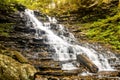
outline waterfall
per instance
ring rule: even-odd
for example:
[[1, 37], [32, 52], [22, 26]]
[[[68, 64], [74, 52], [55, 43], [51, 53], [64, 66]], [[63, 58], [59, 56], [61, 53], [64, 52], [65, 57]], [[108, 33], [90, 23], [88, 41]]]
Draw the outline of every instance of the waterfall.
[[[68, 29], [64, 28], [64, 26], [60, 24], [58, 24], [56, 19], [53, 16], [52, 18], [48, 16], [47, 17], [49, 21], [50, 22], [43, 22], [37, 19], [38, 18], [34, 15], [34, 11], [27, 9], [25, 10], [25, 14], [27, 17], [27, 24], [28, 26], [31, 22], [33, 26], [33, 27], [36, 31], [35, 37], [36, 39], [40, 39], [41, 37], [40, 31], [44, 31], [44, 36], [45, 34], [46, 39], [45, 43], [50, 45], [50, 49], [54, 50], [53, 53], [52, 58], [56, 61], [60, 61], [62, 66], [62, 69], [65, 70], [71, 70], [78, 69], [78, 68], [75, 63], [77, 58], [75, 57], [79, 54], [82, 54], [87, 56], [99, 69], [99, 71], [110, 70], [115, 70], [111, 66], [108, 61], [108, 57], [109, 58], [112, 56], [107, 56], [103, 53], [100, 53], [95, 50], [94, 49], [89, 47], [90, 46], [81, 46], [76, 39], [73, 34], [68, 31]], [[112, 53], [108, 53], [113, 56], [112, 57], [114, 56], [116, 59], [116, 56]]]

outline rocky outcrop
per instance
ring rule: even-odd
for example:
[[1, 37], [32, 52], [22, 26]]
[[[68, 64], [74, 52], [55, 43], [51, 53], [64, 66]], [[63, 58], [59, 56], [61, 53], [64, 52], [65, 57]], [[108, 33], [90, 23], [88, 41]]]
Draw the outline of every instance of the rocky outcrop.
[[19, 62], [18, 62], [12, 58], [2, 54], [0, 54], [0, 80], [31, 80], [32, 78], [32, 77], [36, 71], [36, 69], [32, 66], [29, 64], [23, 64]]
[[21, 63], [30, 63], [28, 61], [20, 52], [9, 49], [4, 49], [6, 50], [2, 49], [1, 50], [1, 45], [0, 47], [0, 54], [3, 54], [12, 58]]
[[[84, 56], [78, 55], [78, 62], [80, 62], [82, 64], [79, 70], [75, 71], [67, 72], [63, 72], [65, 71], [61, 70], [61, 66], [59, 62], [54, 61], [51, 57], [52, 56], [51, 52], [54, 53], [54, 50], [51, 50], [49, 44], [46, 44], [43, 42], [47, 40], [45, 36], [41, 36], [40, 40], [35, 37], [36, 29], [31, 28], [34, 26], [30, 25], [26, 26], [27, 22], [26, 23], [26, 18], [24, 17], [21, 18], [20, 15], [16, 15], [15, 19], [16, 25], [14, 26], [14, 30], [10, 35], [9, 37], [0, 36], [0, 43], [6, 47], [9, 48], [14, 49], [20, 52], [21, 52], [20, 55], [17, 51], [17, 54], [16, 51], [12, 51], [13, 54], [1, 54], [1, 67], [2, 65], [3, 69], [1, 69], [1, 73], [2, 72], [0, 78], [2, 80], [2, 79], [5, 80], [9, 77], [7, 76], [11, 77], [8, 79], [29, 80], [29, 76], [33, 75], [36, 70], [32, 66], [27, 63], [29, 63], [35, 66], [35, 67], [40, 71], [35, 74], [35, 78], [39, 78], [41, 80], [58, 80], [60, 79], [63, 80], [72, 80], [79, 79], [78, 75], [83, 72], [86, 71], [86, 66], [89, 71], [95, 73], [98, 71], [98, 68], [90, 61]], [[45, 21], [47, 22], [45, 15], [43, 15], [41, 14], [36, 11], [35, 13], [37, 16], [39, 20]], [[56, 27], [52, 27], [54, 31], [57, 30], [56, 25], [52, 24], [51, 25]], [[69, 35], [66, 30], [64, 36], [65, 34], [68, 38], [69, 36]], [[11, 65], [11, 66], [6, 68], [6, 63]], [[40, 33], [44, 35], [45, 33], [44, 31], [40, 31], [42, 32]], [[7, 73], [8, 70], [12, 75], [8, 75], [8, 71]], [[9, 50], [8, 52], [5, 53], [9, 53]], [[77, 77], [74, 78], [74, 76], [75, 76]], [[58, 76], [60, 78], [58, 79]], [[27, 58], [28, 60], [25, 59]], [[13, 68], [14, 65], [14, 70]], [[84, 76], [83, 79], [85, 78]], [[96, 77], [95, 80], [97, 79]], [[5, 51], [4, 49], [3, 51]], [[3, 62], [3, 66], [2, 64]], [[8, 64], [7, 66], [9, 66]], [[4, 73], [3, 75], [2, 73]], [[71, 77], [72, 75], [73, 77]], [[82, 79], [81, 77], [80, 79]], [[11, 61], [11, 64], [10, 63]], [[56, 77], [57, 76], [57, 79]]]
[[36, 72], [36, 68], [35, 70], [34, 66], [30, 65], [27, 59], [19, 52], [10, 48], [6, 48], [5, 46], [1, 45], [0, 46], [0, 80], [30, 80], [32, 79], [35, 72]]

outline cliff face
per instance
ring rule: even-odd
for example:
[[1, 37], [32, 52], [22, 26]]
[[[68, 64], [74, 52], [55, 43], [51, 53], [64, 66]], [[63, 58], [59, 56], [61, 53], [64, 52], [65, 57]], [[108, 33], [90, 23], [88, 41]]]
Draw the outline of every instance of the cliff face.
[[[15, 46], [16, 45], [19, 46], [20, 48], [19, 44], [17, 45], [17, 43], [22, 39], [20, 38], [19, 40], [19, 38], [15, 36], [15, 27], [18, 22], [19, 20], [20, 22], [20, 17], [19, 12], [16, 11], [16, 12], [11, 9], [6, 5], [6, 9], [1, 8], [0, 11], [0, 79], [3, 80], [29, 80], [33, 79], [34, 74], [36, 71], [36, 69], [29, 63], [31, 62], [28, 62], [27, 58], [24, 57], [21, 53], [20, 49]], [[1, 2], [0, 5], [0, 6], [4, 7], [4, 5], [1, 5]], [[20, 35], [18, 34], [20, 33], [16, 34], [16, 35]]]
[[[26, 26], [26, 20], [23, 16], [23, 18], [20, 17], [20, 15], [19, 11], [14, 13], [0, 14], [0, 21], [1, 19], [0, 26], [0, 44], [4, 47], [0, 47], [0, 60], [1, 66], [0, 64], [1, 72], [2, 72], [0, 78], [2, 80], [8, 79], [9, 76], [11, 80], [14, 78], [15, 79], [27, 80], [31, 78], [28, 77], [33, 76], [33, 75], [36, 71], [34, 67], [30, 65], [34, 65], [37, 68], [41, 70], [41, 72], [37, 74], [40, 75], [49, 75], [47, 74], [54, 76], [67, 76], [76, 75], [76, 73], [81, 72], [86, 69], [82, 65], [80, 71], [76, 72], [65, 72], [61, 71], [61, 67], [59, 66], [59, 62], [54, 62], [53, 59], [49, 58], [49, 56], [52, 56], [47, 52], [50, 45], [44, 44], [43, 39], [39, 40], [36, 39], [34, 35], [36, 31], [34, 29], [30, 29], [30, 28]], [[89, 6], [85, 6], [75, 11], [71, 11], [70, 14], [67, 13], [59, 15], [56, 16], [60, 22], [61, 23], [67, 25], [67, 26], [75, 35], [80, 41], [87, 41], [88, 39], [87, 35], [86, 37], [86, 32], [83, 32], [87, 29], [89, 30], [88, 26], [87, 28], [86, 26], [90, 25], [88, 24], [86, 25], [87, 22], [93, 23], [93, 22], [98, 20], [101, 19], [105, 19], [107, 16], [111, 17], [117, 14], [116, 7], [119, 4], [113, 1], [113, 4], [108, 4], [110, 3], [104, 4], [102, 4], [99, 6], [94, 5], [94, 8], [93, 6], [87, 7]], [[41, 14], [36, 11], [36, 13], [37, 17], [43, 21], [46, 21], [45, 15], [43, 14]], [[118, 23], [119, 19], [119, 17], [115, 17], [114, 19], [116, 19], [114, 21], [112, 20], [111, 19], [103, 24], [115, 22], [114, 24]], [[19, 7], [18, 8], [20, 11], [25, 10]], [[8, 75], [8, 72], [10, 71], [12, 75]], [[56, 70], [59, 70], [59, 72], [56, 72]], [[42, 70], [45, 71], [47, 72], [42, 72]], [[83, 5], [86, 3], [82, 3]], [[13, 71], [13, 67], [15, 68]], [[101, 24], [102, 23], [98, 24], [101, 25]], [[98, 29], [99, 28], [95, 29], [98, 30]], [[49, 77], [50, 79], [52, 78], [50, 77]], [[91, 3], [92, 4], [95, 2]], [[20, 72], [19, 70], [20, 68]]]

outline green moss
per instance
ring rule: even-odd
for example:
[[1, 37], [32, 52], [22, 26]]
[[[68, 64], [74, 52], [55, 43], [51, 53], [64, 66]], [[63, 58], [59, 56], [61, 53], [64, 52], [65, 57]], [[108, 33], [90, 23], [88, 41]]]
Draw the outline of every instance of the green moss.
[[117, 14], [112, 17], [109, 17], [105, 19], [103, 19], [96, 21], [95, 22], [88, 25], [87, 24], [85, 25], [84, 26], [82, 29], [83, 32], [86, 32], [86, 36], [91, 40], [104, 42], [106, 45], [106, 43], [112, 45], [112, 47], [119, 50], [120, 48], [120, 21], [119, 23], [120, 19], [120, 13]]
[[9, 33], [13, 31], [13, 27], [14, 23], [1, 23], [0, 26], [0, 36], [5, 36], [7, 37], [11, 34]]
[[28, 63], [28, 61], [20, 52], [13, 50], [9, 48], [7, 48], [0, 44], [0, 54], [2, 54], [10, 57], [21, 63]]
[[12, 51], [12, 57], [18, 61], [22, 63], [28, 63], [28, 61], [20, 52], [16, 51]]
[[13, 12], [17, 9], [15, 9], [15, 4], [17, 4], [16, 0], [0, 0], [0, 10], [1, 10], [0, 14], [8, 14]]
[[32, 65], [26, 64], [22, 64], [18, 62], [12, 58], [8, 56], [1, 54], [0, 55], [0, 80], [33, 80], [29, 78], [31, 77], [29, 76], [33, 77], [33, 75], [36, 71], [36, 70]]

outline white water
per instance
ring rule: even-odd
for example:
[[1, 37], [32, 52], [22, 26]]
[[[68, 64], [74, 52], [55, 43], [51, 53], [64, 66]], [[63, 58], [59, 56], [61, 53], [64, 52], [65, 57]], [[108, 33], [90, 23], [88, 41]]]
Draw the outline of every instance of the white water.
[[[93, 49], [91, 48], [87, 48], [74, 43], [75, 41], [76, 43], [76, 40], [73, 35], [74, 34], [69, 33], [69, 36], [64, 36], [64, 32], [66, 32], [66, 31], [63, 25], [57, 24], [57, 20], [54, 18], [52, 18], [48, 16], [49, 22], [47, 22], [43, 23], [36, 18], [33, 11], [28, 9], [25, 10], [25, 15], [27, 16], [29, 20], [28, 22], [32, 22], [32, 23], [34, 27], [34, 29], [39, 30], [45, 31], [46, 35], [46, 36], [48, 40], [46, 43], [50, 44], [50, 47], [55, 50], [55, 52], [53, 56], [53, 59], [57, 61], [68, 61], [68, 62], [64, 63], [62, 65], [62, 69], [65, 70], [70, 70], [77, 69], [76, 65], [75, 65], [71, 62], [69, 62], [69, 61], [73, 61], [76, 60], [76, 55], [79, 54], [83, 54], [87, 56], [99, 69], [99, 71], [108, 70], [113, 70], [113, 69], [108, 62], [108, 61], [107, 57], [101, 54], [100, 54]], [[59, 35], [52, 30], [51, 31], [52, 26], [50, 25], [51, 23], [56, 24], [58, 28], [58, 30], [60, 33], [60, 35]], [[38, 40], [41, 36], [40, 37], [38, 33], [36, 33], [36, 37]], [[111, 54], [113, 55], [112, 52]]]

